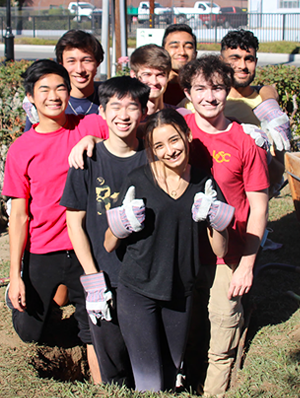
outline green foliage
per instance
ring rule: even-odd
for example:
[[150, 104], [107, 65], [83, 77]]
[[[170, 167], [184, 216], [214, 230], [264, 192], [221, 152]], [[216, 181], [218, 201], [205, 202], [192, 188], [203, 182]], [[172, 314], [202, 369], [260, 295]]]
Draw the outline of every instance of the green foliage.
[[271, 66], [259, 67], [257, 68], [256, 77], [254, 83], [256, 85], [274, 85], [278, 91], [279, 97], [279, 103], [281, 107], [291, 119], [291, 125], [293, 133], [300, 136], [300, 109], [298, 109], [300, 102], [299, 94], [300, 90], [300, 69], [294, 66], [278, 65]]
[[21, 135], [24, 130], [26, 115], [22, 107], [22, 102], [25, 95], [23, 86], [22, 85], [22, 74], [32, 62], [21, 60], [23, 61], [5, 63], [7, 65], [1, 64], [0, 67], [0, 100], [1, 104], [0, 109], [0, 145], [4, 145], [8, 146], [14, 139]]

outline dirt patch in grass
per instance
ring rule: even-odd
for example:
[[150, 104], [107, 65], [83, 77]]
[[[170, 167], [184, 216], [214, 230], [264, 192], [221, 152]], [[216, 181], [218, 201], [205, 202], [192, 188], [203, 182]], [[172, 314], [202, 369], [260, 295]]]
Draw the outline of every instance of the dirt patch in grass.
[[82, 381], [88, 378], [88, 370], [86, 358], [86, 351], [79, 346], [65, 349], [61, 347], [38, 346], [36, 352], [36, 356], [32, 358], [31, 363], [38, 372], [39, 376], [46, 378], [52, 378], [56, 380], [67, 381]]

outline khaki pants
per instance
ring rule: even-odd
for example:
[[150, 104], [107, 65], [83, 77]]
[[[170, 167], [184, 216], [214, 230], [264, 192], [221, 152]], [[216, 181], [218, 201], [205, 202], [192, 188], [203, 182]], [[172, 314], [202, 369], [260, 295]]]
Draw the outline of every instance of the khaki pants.
[[204, 395], [208, 397], [211, 396], [223, 397], [228, 385], [231, 370], [235, 354], [235, 350], [238, 344], [243, 324], [243, 310], [240, 297], [228, 300], [227, 296], [232, 276], [232, 269], [227, 265], [218, 265], [213, 285], [210, 291], [209, 307], [209, 318], [211, 326], [211, 335], [209, 351], [208, 355], [209, 361], [204, 387]]

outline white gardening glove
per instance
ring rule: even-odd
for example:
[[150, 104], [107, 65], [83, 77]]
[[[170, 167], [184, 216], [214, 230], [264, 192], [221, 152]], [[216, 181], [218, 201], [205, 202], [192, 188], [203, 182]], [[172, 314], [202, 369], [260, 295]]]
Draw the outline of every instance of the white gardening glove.
[[112, 292], [108, 290], [103, 272], [100, 272], [95, 274], [83, 275], [79, 278], [87, 294], [86, 297], [86, 309], [91, 320], [96, 326], [98, 319], [103, 319], [110, 322], [112, 318], [110, 312], [110, 305], [113, 298]]
[[25, 111], [27, 116], [32, 124], [40, 123], [39, 122], [39, 118], [35, 105], [31, 103], [27, 97], [28, 96], [25, 96], [22, 106]]
[[255, 125], [251, 124], [246, 124], [242, 123], [241, 125], [245, 133], [251, 136], [251, 138], [255, 140], [256, 145], [266, 150], [268, 150], [269, 146], [269, 143], [268, 138], [265, 132], [260, 129]]
[[197, 193], [194, 197], [194, 202], [192, 208], [192, 216], [193, 220], [197, 222], [206, 220], [208, 218], [210, 226], [219, 232], [225, 230], [230, 223], [232, 219], [234, 214], [235, 208], [221, 201], [217, 200], [217, 194], [212, 185], [212, 180], [210, 179], [205, 182], [205, 193], [201, 192]]
[[284, 151], [282, 150], [290, 151], [290, 141], [291, 135], [290, 124], [288, 116], [282, 111], [279, 105], [275, 99], [270, 98], [264, 101], [256, 107], [253, 111], [256, 117], [260, 120], [261, 124], [261, 128], [268, 134], [273, 142], [275, 147], [279, 151]]
[[205, 184], [205, 193], [201, 192], [197, 193], [194, 197], [194, 202], [192, 208], [192, 214], [194, 221], [198, 222], [201, 221], [206, 220], [207, 217], [212, 204], [216, 199], [217, 197], [217, 193], [213, 188], [211, 179], [208, 179]]
[[122, 239], [127, 237], [133, 232], [138, 232], [142, 230], [144, 226], [143, 224], [145, 219], [145, 205], [143, 199], [135, 199], [135, 187], [131, 185], [128, 189], [121, 206], [111, 209], [109, 209], [106, 213], [109, 226], [112, 232], [117, 238]]

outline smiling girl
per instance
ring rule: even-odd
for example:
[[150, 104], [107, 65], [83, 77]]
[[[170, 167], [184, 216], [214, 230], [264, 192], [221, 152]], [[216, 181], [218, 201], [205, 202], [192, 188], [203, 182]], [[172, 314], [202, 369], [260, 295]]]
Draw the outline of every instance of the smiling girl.
[[201, 170], [196, 169], [188, 163], [191, 134], [182, 116], [173, 109], [164, 109], [151, 117], [146, 126], [146, 145], [150, 163], [135, 170], [129, 174], [120, 193], [118, 207], [112, 209], [107, 212], [109, 227], [107, 231], [104, 246], [109, 253], [115, 249], [122, 260], [118, 289], [118, 316], [121, 329], [129, 354], [135, 379], [136, 389], [141, 391], [150, 390], [154, 391], [174, 389], [176, 377], [184, 350], [189, 321], [193, 283], [200, 267], [199, 252], [209, 240], [214, 253], [222, 258], [227, 250], [227, 233], [226, 228], [233, 216], [234, 208], [218, 200], [223, 197], [218, 187], [210, 176]]

